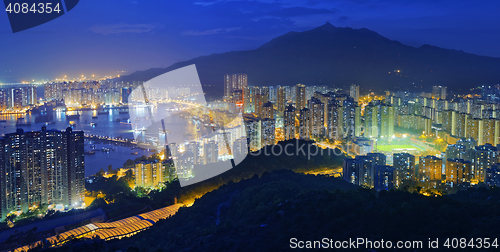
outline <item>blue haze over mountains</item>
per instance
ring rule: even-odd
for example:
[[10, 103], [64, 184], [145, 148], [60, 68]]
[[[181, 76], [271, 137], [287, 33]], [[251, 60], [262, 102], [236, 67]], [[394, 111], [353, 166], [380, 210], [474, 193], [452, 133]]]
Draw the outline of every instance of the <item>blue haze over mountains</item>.
[[[223, 94], [223, 74], [242, 72], [247, 73], [249, 85], [265, 86], [278, 85], [294, 85], [298, 83], [309, 85], [333, 85], [344, 88], [352, 83], [358, 84], [362, 87], [369, 87], [375, 91], [389, 90], [405, 90], [430, 92], [430, 88], [435, 85], [447, 85], [449, 90], [460, 92], [481, 85], [492, 85], [500, 83], [500, 58], [475, 55], [461, 51], [445, 49], [430, 45], [426, 45], [416, 48], [384, 37], [373, 31], [364, 28], [358, 29], [336, 27], [327, 23], [312, 30], [301, 32], [291, 32], [273, 39], [254, 50], [230, 52], [199, 57], [172, 65], [166, 68], [157, 68], [135, 72], [127, 76], [122, 76], [119, 80], [130, 81], [146, 81], [161, 74], [187, 65], [196, 64], [202, 84], [208, 97], [217, 98]], [[393, 70], [402, 70], [399, 76]]]

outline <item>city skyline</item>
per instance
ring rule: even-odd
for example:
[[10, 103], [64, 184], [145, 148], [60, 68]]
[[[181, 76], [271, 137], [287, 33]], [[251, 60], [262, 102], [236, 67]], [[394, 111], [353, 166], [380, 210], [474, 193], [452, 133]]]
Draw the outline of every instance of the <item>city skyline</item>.
[[[0, 251], [24, 252], [33, 249], [41, 251], [281, 251], [288, 248], [383, 249], [407, 251], [450, 248], [475, 249], [498, 248], [500, 188], [500, 60], [499, 1], [293, 0], [203, 0], [183, 1], [145, 0], [73, 0], [74, 8], [51, 21], [13, 34], [7, 20], [25, 25], [47, 13], [56, 16], [49, 8], [36, 12], [36, 4], [5, 1], [9, 14], [0, 14], [0, 48], [0, 197]], [[67, 5], [70, 0], [57, 1], [39, 6]]]

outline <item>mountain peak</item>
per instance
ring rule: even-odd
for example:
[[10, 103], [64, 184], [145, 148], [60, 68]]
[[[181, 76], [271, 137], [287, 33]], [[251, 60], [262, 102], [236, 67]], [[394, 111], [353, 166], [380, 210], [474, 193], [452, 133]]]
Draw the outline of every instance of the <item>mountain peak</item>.
[[[299, 32], [290, 32], [275, 38], [255, 50], [225, 53], [207, 56], [175, 64], [163, 71], [168, 71], [196, 63], [201, 82], [205, 85], [213, 85], [213, 88], [206, 88], [217, 100], [222, 92], [222, 76], [229, 72], [244, 72], [249, 75], [249, 85], [293, 85], [293, 83], [305, 83], [309, 85], [337, 85], [341, 87], [350, 83], [357, 83], [367, 85], [374, 90], [395, 89], [421, 90], [421, 88], [430, 88], [437, 83], [455, 89], [469, 86], [473, 83], [499, 83], [500, 58], [481, 57], [426, 45], [417, 48], [394, 41], [366, 28], [356, 29], [345, 27], [335, 27], [329, 21], [311, 30]], [[133, 74], [126, 80], [148, 80], [147, 76], [156, 77], [155, 72]], [[403, 76], [388, 73], [395, 69], [402, 69], [409, 75]]]
[[326, 23], [314, 29], [314, 30], [318, 30], [329, 31], [336, 29], [337, 28], [328, 21]]

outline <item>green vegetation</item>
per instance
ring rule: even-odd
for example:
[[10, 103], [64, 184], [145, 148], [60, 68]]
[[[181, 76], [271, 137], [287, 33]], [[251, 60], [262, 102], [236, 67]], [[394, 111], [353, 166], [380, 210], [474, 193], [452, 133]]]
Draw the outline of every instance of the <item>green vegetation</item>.
[[385, 191], [378, 193], [372, 190], [357, 188], [337, 178], [299, 174], [288, 171], [276, 171], [235, 183], [230, 183], [198, 199], [192, 207], [180, 209], [176, 215], [158, 223], [150, 229], [130, 238], [112, 241], [104, 245], [99, 241], [85, 242], [76, 241], [55, 251], [115, 251], [119, 250], [134, 251], [282, 251], [288, 249], [290, 238], [294, 237], [300, 240], [319, 240], [326, 237], [338, 240], [360, 237], [365, 237], [372, 240], [418, 240], [426, 242], [429, 238], [443, 240], [449, 237], [473, 238], [484, 237], [496, 237], [500, 229], [500, 214], [497, 210], [500, 206], [500, 190], [496, 188], [489, 190], [482, 188], [460, 192], [453, 196], [427, 197], [414, 193], [399, 191]]

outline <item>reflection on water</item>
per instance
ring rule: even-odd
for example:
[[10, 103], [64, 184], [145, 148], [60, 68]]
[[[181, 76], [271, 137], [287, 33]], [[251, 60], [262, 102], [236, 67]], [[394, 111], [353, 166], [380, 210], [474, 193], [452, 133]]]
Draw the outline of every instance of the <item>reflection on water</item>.
[[[91, 146], [95, 147], [95, 154], [91, 155], [85, 155], [85, 159], [86, 171], [85, 169], [86, 176], [92, 175], [99, 171], [102, 167], [106, 172], [109, 164], [114, 169], [122, 167], [124, 162], [128, 159], [134, 159], [143, 155], [147, 156], [151, 154], [149, 151], [140, 149], [134, 149], [127, 147], [110, 144], [86, 144], [85, 151], [91, 150]], [[109, 149], [109, 152], [102, 151], [104, 148]], [[133, 154], [131, 153], [137, 151], [137, 154]]]
[[[129, 120], [129, 114], [121, 114], [116, 110], [110, 110], [108, 114], [98, 114], [97, 110], [89, 111], [79, 111], [67, 112], [68, 115], [75, 114], [81, 115], [78, 119], [67, 120], [67, 116], [64, 111], [54, 111], [52, 123], [48, 124], [44, 123], [35, 123], [35, 119], [38, 114], [18, 114], [0, 115], [0, 135], [15, 132], [17, 128], [21, 128], [27, 131], [39, 131], [44, 124], [49, 129], [64, 130], [71, 125], [74, 130], [82, 131], [86, 134], [111, 137], [113, 138], [118, 137], [134, 139], [134, 132]], [[98, 151], [93, 155], [85, 155], [86, 167], [86, 176], [94, 174], [102, 168], [106, 169], [111, 164], [114, 169], [122, 167], [123, 163], [128, 159], [132, 159], [144, 155], [148, 156], [152, 153], [146, 150], [134, 149], [128, 147], [105, 144], [95, 145], [108, 148], [112, 147], [117, 150], [107, 153]], [[176, 116], [165, 118], [167, 129], [172, 132], [191, 132], [188, 134], [192, 134], [196, 131], [193, 120], [186, 120]], [[164, 138], [156, 133], [156, 135], [148, 135], [146, 131], [141, 131], [138, 138], [144, 141], [148, 138], [156, 137], [157, 139]], [[167, 134], [170, 142], [175, 141], [182, 142], [186, 136], [178, 134], [174, 136]], [[143, 117], [147, 116], [147, 111], [143, 110], [131, 110], [131, 112]], [[30, 121], [31, 125], [16, 126], [16, 122], [20, 117], [27, 123]], [[132, 155], [132, 151], [138, 151], [138, 155]], [[155, 109], [164, 109], [161, 107]], [[89, 148], [87, 144], [86, 151]]]

